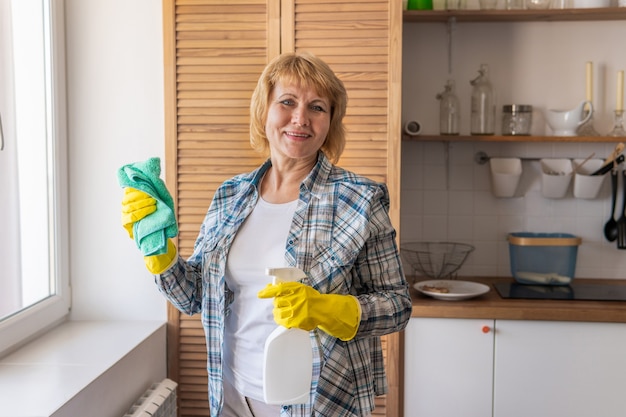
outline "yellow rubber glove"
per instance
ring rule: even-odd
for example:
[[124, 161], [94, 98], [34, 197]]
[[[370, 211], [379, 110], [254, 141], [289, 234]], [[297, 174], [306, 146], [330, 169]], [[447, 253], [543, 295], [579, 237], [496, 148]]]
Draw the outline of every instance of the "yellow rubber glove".
[[321, 294], [313, 288], [298, 282], [285, 282], [277, 284], [270, 284], [258, 293], [259, 298], [274, 298], [274, 308], [273, 313], [275, 322], [287, 328], [294, 327], [309, 331], [317, 327], [330, 335], [345, 341], [350, 340], [356, 335], [360, 321], [361, 312], [360, 305], [356, 297], [350, 295], [328, 294]]
[[145, 192], [132, 188], [124, 188], [124, 195], [122, 201], [122, 224], [128, 233], [131, 239], [133, 238], [133, 227], [134, 223], [155, 212], [157, 208], [156, 205], [156, 200]]
[[160, 255], [144, 256], [144, 262], [148, 270], [153, 274], [159, 275], [171, 267], [177, 259], [177, 250], [171, 239], [168, 239], [167, 246], [167, 253]]
[[[130, 238], [133, 239], [133, 224], [156, 211], [156, 200], [148, 194], [142, 191], [128, 187], [124, 189], [124, 195], [122, 201], [122, 224], [128, 233]], [[171, 239], [168, 239], [167, 253], [160, 255], [148, 256], [144, 256], [144, 262], [148, 270], [154, 274], [160, 274], [171, 267], [174, 262], [177, 258], [177, 250]]]

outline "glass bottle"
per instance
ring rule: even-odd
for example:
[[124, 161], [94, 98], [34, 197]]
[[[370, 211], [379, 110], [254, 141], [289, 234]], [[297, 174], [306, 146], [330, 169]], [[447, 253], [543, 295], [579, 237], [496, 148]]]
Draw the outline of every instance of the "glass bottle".
[[442, 93], [437, 94], [436, 98], [440, 101], [440, 112], [439, 116], [440, 134], [445, 135], [459, 135], [460, 104], [455, 92], [455, 84], [454, 80], [447, 80], [446, 84]]
[[493, 88], [489, 79], [488, 68], [488, 64], [481, 64], [479, 71], [479, 75], [469, 83], [473, 86], [471, 100], [471, 110], [470, 133], [473, 135], [493, 135], [495, 131], [495, 101]]

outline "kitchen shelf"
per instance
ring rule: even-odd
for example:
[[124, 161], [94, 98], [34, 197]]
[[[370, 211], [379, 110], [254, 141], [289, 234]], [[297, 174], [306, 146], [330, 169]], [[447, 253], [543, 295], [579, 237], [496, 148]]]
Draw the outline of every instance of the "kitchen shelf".
[[402, 141], [429, 142], [439, 141], [446, 142], [472, 142], [476, 141], [483, 142], [566, 142], [589, 143], [613, 143], [626, 142], [626, 137], [616, 137], [602, 136], [594, 137], [572, 136], [520, 136], [490, 135], [486, 136], [478, 135], [426, 135], [410, 136], [403, 133], [402, 137]]
[[[626, 7], [606, 7], [602, 8], [553, 9], [541, 10], [487, 10], [473, 9], [451, 10], [403, 10], [403, 22], [441, 22], [450, 24], [456, 22], [527, 22], [544, 21], [548, 22], [567, 21], [613, 21], [626, 20]], [[449, 135], [423, 134], [416, 136], [402, 134], [402, 141], [427, 142], [543, 142], [598, 143], [617, 143], [626, 141], [626, 137], [596, 136], [591, 137], [577, 136], [568, 137], [560, 136], [526, 136], [492, 135], [485, 136], [475, 135]]]
[[619, 20], [626, 20], [626, 7], [607, 7], [605, 8], [552, 9], [542, 10], [482, 10], [476, 9], [466, 10], [408, 10], [403, 12], [403, 22], [448, 22], [453, 18], [458, 22], [509, 22], [550, 21], [596, 21]]

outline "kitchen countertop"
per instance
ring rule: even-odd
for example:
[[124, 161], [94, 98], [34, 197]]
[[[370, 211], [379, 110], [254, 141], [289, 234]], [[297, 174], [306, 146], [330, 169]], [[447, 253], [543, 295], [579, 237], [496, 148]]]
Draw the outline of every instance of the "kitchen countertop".
[[[592, 322], [609, 322], [626, 323], [626, 301], [599, 301], [553, 300], [507, 299], [501, 297], [493, 285], [500, 282], [516, 282], [511, 278], [491, 278], [463, 277], [457, 279], [465, 281], [479, 282], [490, 286], [490, 292], [472, 299], [455, 301], [438, 300], [422, 294], [413, 288], [411, 283], [411, 294], [413, 301], [412, 317], [439, 318], [494, 319], [523, 320], [577, 321]], [[576, 278], [574, 282], [584, 284], [601, 284], [626, 285], [626, 280], [606, 279], [582, 279]], [[423, 278], [408, 277], [409, 282], [415, 283], [427, 279]]]

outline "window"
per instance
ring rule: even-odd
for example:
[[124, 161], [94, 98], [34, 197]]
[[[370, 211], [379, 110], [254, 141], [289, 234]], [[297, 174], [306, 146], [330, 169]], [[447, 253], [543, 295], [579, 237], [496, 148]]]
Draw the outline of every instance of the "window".
[[0, 258], [0, 354], [65, 318], [69, 312], [70, 298], [68, 270], [67, 179], [64, 44], [63, 0], [0, 0], [0, 187]]

